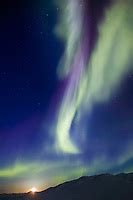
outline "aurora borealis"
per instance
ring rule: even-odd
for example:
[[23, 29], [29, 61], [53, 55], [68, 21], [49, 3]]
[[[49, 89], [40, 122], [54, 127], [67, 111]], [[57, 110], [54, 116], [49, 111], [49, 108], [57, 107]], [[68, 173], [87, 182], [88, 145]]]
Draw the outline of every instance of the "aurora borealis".
[[[125, 74], [128, 70], [129, 63], [132, 57], [131, 53], [133, 49], [132, 33], [130, 25], [128, 18], [132, 18], [131, 6], [119, 1], [113, 5], [111, 9], [105, 14], [105, 18], [99, 26], [99, 36], [98, 41], [93, 51], [91, 56], [89, 58], [89, 44], [88, 40], [89, 36], [88, 28], [87, 24], [84, 24], [85, 19], [84, 15], [86, 14], [85, 9], [85, 5], [80, 3], [82, 1], [68, 1], [66, 7], [66, 16], [64, 17], [65, 21], [62, 26], [66, 26], [66, 29], [64, 35], [68, 32], [67, 39], [66, 51], [60, 66], [61, 76], [63, 76], [63, 67], [64, 69], [64, 74], [70, 74], [67, 86], [62, 104], [60, 110], [59, 118], [57, 126], [57, 138], [60, 148], [64, 151], [68, 151], [73, 153], [80, 152], [71, 144], [71, 140], [69, 137], [70, 133], [69, 133], [73, 122], [80, 123], [80, 118], [84, 115], [86, 108], [88, 113], [90, 109], [96, 102], [106, 101], [111, 95]], [[108, 61], [111, 56], [111, 63]], [[59, 29], [63, 30], [63, 27]], [[78, 12], [78, 18], [77, 15], [77, 10]]]
[[[33, 187], [43, 190], [47, 187], [84, 175], [90, 175], [100, 173], [105, 173], [132, 172], [133, 168], [133, 83], [133, 40], [132, 36], [133, 32], [133, 28], [132, 23], [133, 19], [132, 8], [133, 4], [131, 0], [115, 0], [109, 1], [105, 0], [99, 1], [75, 0], [43, 2], [42, 0], [38, 2], [28, 1], [19, 5], [20, 11], [15, 3], [10, 5], [13, 11], [10, 10], [10, 16], [6, 13], [1, 20], [2, 27], [1, 40], [6, 42], [2, 43], [1, 52], [1, 82], [0, 87], [1, 91], [0, 138], [0, 192], [24, 192]], [[7, 6], [3, 6], [6, 11]]]

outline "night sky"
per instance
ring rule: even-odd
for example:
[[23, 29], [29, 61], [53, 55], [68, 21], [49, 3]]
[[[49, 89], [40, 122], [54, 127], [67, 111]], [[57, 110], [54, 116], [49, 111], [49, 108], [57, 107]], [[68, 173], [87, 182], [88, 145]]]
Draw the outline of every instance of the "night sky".
[[102, 1], [94, 0], [23, 0], [5, 0], [0, 3], [0, 193], [9, 192], [27, 192], [30, 188], [35, 187], [39, 190], [85, 175], [92, 175], [102, 173], [108, 173], [133, 172], [133, 59], [133, 27], [132, 0], [100, 0]]

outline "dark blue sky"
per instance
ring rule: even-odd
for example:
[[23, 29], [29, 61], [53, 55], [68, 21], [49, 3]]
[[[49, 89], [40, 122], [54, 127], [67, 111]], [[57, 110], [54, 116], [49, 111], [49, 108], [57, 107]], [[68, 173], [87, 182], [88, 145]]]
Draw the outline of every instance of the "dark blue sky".
[[[49, 9], [48, 3], [44, 2], [25, 1], [18, 3], [15, 1], [11, 2], [7, 1], [8, 2], [1, 3], [1, 21], [0, 44], [1, 42], [0, 51], [0, 90], [1, 96], [0, 100], [1, 110], [0, 124], [1, 128], [7, 128], [14, 125], [30, 116], [36, 112], [43, 112], [47, 107], [52, 96], [52, 94], [56, 86], [56, 69], [57, 63], [59, 59], [61, 48], [59, 42], [58, 43], [53, 34], [53, 27], [56, 21], [56, 9]], [[49, 16], [46, 16], [48, 12]]]

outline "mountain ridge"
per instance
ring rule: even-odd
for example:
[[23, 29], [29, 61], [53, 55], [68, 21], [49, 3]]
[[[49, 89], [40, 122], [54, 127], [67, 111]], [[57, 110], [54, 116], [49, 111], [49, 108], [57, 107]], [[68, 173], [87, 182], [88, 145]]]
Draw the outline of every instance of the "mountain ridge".
[[30, 193], [18, 194], [1, 194], [0, 196], [0, 200], [32, 200], [30, 199], [39, 200], [44, 200], [42, 199], [49, 200], [82, 200], [80, 199], [87, 200], [133, 200], [133, 173], [120, 173], [115, 175], [109, 174], [102, 174], [91, 176], [83, 176], [77, 179], [65, 182], [58, 185], [54, 187], [51, 187], [47, 189], [40, 192], [38, 192], [33, 195], [33, 194], [29, 192]]

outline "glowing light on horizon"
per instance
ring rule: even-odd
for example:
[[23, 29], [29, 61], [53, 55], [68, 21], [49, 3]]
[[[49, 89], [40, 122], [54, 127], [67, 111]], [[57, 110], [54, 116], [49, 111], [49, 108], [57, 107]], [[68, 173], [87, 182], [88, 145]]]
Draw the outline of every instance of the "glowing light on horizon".
[[36, 187], [34, 187], [30, 189], [30, 192], [34, 193], [38, 192], [37, 191]]

